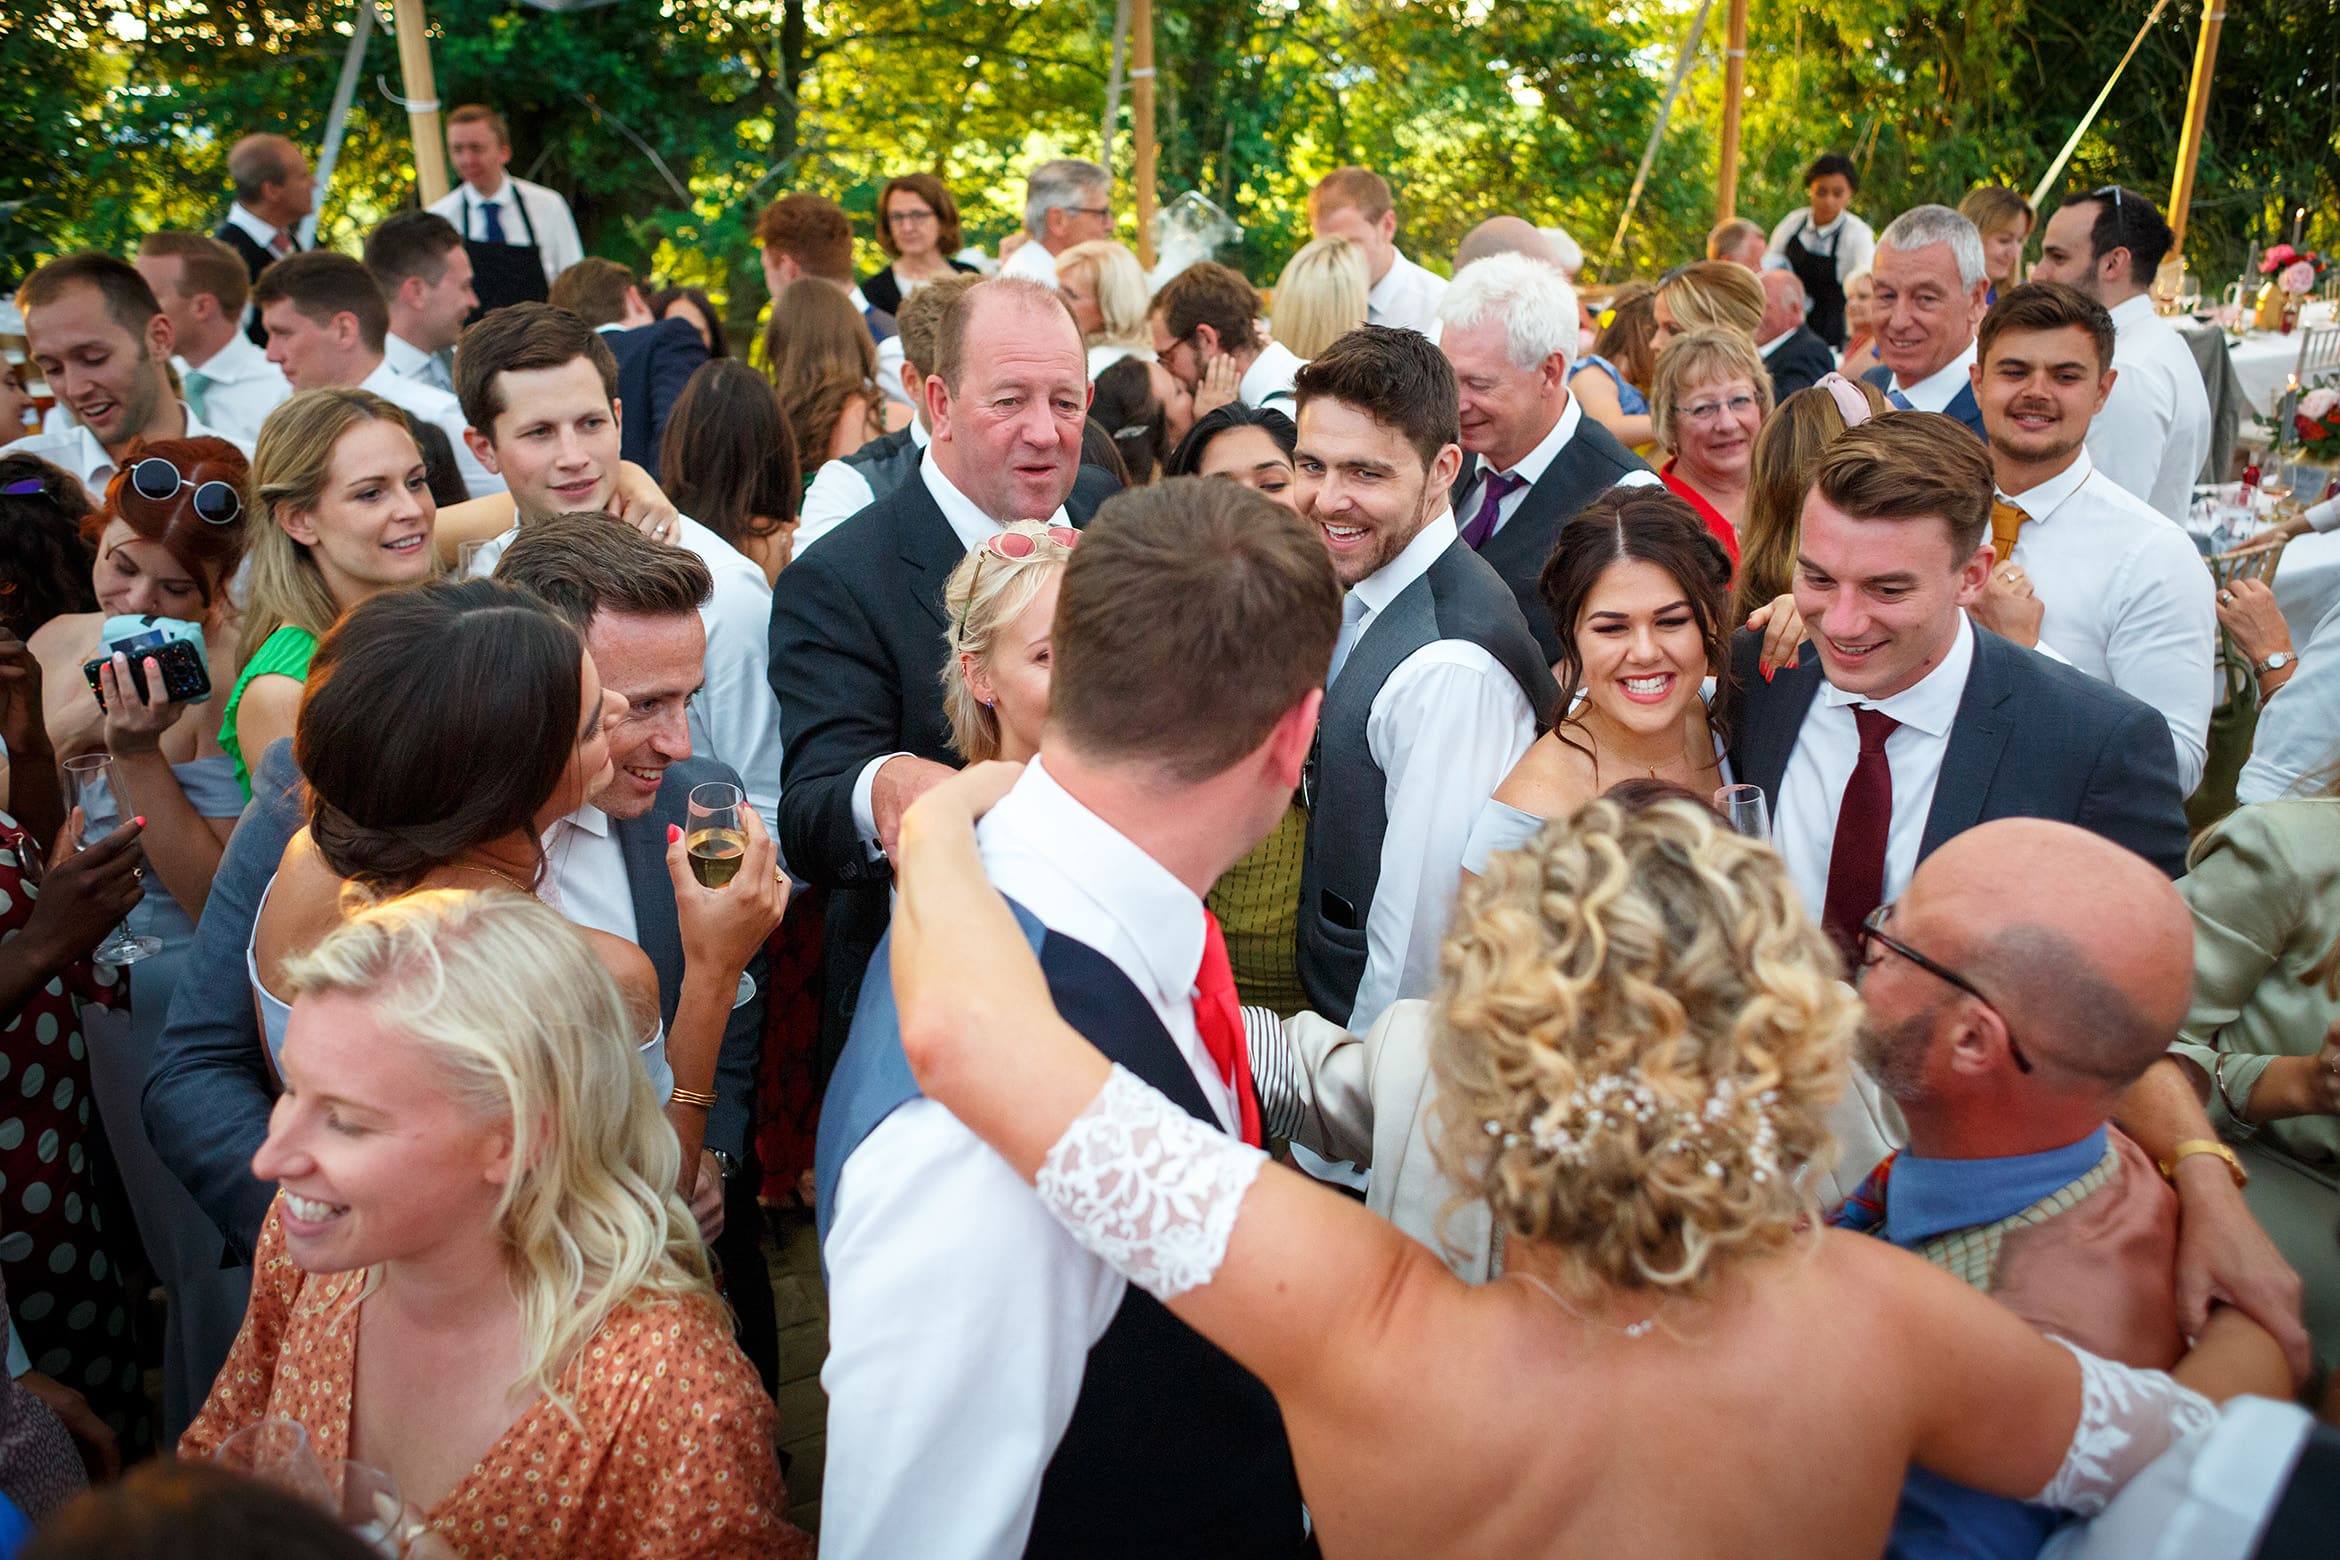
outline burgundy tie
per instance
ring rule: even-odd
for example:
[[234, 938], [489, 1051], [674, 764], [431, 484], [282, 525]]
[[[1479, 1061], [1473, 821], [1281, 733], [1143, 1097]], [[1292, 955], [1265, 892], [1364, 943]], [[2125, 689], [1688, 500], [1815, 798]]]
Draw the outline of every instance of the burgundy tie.
[[1823, 926], [1851, 962], [1858, 964], [1861, 923], [1883, 901], [1885, 862], [1893, 808], [1892, 777], [1885, 744], [1900, 723], [1878, 710], [1857, 706], [1852, 710], [1859, 731], [1859, 756], [1842, 794], [1828, 870]]
[[1222, 1078], [1237, 1093], [1238, 1127], [1242, 1141], [1256, 1147], [1262, 1145], [1260, 1116], [1238, 996], [1223, 935], [1214, 914], [1205, 909], [1205, 946], [1196, 978], [1193, 1006], [1198, 1031]]
[[294, 250], [295, 241], [289, 232], [279, 230], [272, 239], [270, 246], [274, 254], [281, 257], [290, 253]]
[[1527, 479], [1518, 475], [1489, 471], [1485, 477], [1482, 502], [1471, 520], [1461, 533], [1463, 542], [1475, 550], [1480, 549], [1494, 531], [1503, 499], [1516, 489], [1526, 484]]

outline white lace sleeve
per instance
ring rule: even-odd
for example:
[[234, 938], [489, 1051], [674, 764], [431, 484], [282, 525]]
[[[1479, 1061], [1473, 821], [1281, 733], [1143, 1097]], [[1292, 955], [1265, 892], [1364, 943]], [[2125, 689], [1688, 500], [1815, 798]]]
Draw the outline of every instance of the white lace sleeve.
[[2083, 1399], [2080, 1418], [2062, 1464], [2047, 1486], [2029, 1502], [2093, 1517], [2132, 1479], [2156, 1458], [2187, 1437], [2201, 1434], [2216, 1421], [2216, 1410], [2208, 1400], [2162, 1372], [2134, 1368], [2096, 1356], [2060, 1338], [2053, 1339], [2072, 1352], [2081, 1367]]
[[1244, 1196], [1267, 1156], [1189, 1115], [1117, 1064], [1104, 1087], [1051, 1148], [1038, 1173], [1035, 1187], [1044, 1206], [1084, 1247], [1155, 1298], [1166, 1301], [1211, 1281], [1222, 1261]]

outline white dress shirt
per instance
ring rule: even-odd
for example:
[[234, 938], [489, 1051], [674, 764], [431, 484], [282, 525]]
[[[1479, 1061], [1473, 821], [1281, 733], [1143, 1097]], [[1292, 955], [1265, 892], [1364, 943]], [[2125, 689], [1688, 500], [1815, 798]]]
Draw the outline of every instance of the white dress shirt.
[[1390, 269], [1368, 292], [1367, 323], [1412, 330], [1432, 335], [1437, 310], [1447, 284], [1445, 280], [1398, 252], [1394, 254]]
[[1888, 832], [1882, 903], [1896, 898], [1913, 875], [1950, 735], [1975, 654], [1974, 629], [1962, 614], [1954, 643], [1940, 664], [1910, 687], [1884, 700], [1871, 700], [1841, 691], [1823, 680], [1807, 712], [1782, 777], [1774, 808], [1774, 841], [1812, 918], [1822, 915], [1841, 800], [1859, 756], [1859, 734], [1852, 707], [1866, 704], [1901, 722], [1884, 745], [1892, 782], [1892, 813]]
[[1942, 414], [1961, 391], [1972, 386], [1970, 370], [1977, 360], [1977, 346], [1971, 339], [1964, 351], [1942, 368], [1913, 385], [1903, 385], [1898, 374], [1893, 375], [1891, 387], [1901, 393], [1914, 409]]
[[284, 253], [296, 252], [301, 248], [297, 231], [277, 227], [261, 218], [239, 203], [232, 203], [225, 223], [241, 230], [261, 248], [273, 254], [277, 253], [276, 240], [281, 236], [291, 241]]
[[447, 436], [468, 495], [475, 499], [507, 491], [505, 480], [486, 469], [463, 436], [469, 424], [453, 394], [394, 372], [384, 357], [358, 386], [439, 427]]
[[549, 826], [542, 840], [548, 870], [539, 888], [539, 898], [572, 922], [638, 944], [638, 923], [623, 851], [608, 814], [588, 802]]
[[1055, 256], [1040, 239], [1028, 237], [1000, 266], [999, 275], [1003, 277], [1019, 277], [1041, 283], [1052, 289], [1058, 288]]
[[2320, 774], [2340, 753], [2340, 605], [2335, 605], [2318, 623], [2299, 652], [2298, 665], [2281, 687], [2264, 701], [2258, 720], [2251, 753], [2237, 780], [2237, 798], [2245, 804], [2274, 800], [2291, 794], [2303, 779]]
[[[501, 226], [507, 243], [526, 243], [532, 233], [548, 284], [563, 270], [585, 257], [569, 203], [555, 190], [509, 175], [494, 193], [483, 195], [466, 183], [458, 183], [450, 193], [426, 208], [454, 223], [467, 240], [486, 242], [488, 237], [484, 207], [493, 204], [501, 207]], [[511, 207], [514, 200], [525, 203], [525, 225]], [[469, 207], [469, 228], [464, 214]]]
[[1840, 284], [1873, 265], [1875, 234], [1867, 222], [1846, 210], [1836, 220], [1824, 227], [1811, 224], [1809, 207], [1793, 210], [1774, 226], [1767, 245], [1766, 270], [1787, 267], [1787, 250], [1789, 240], [1801, 234], [1808, 250], [1822, 252], [1833, 235], [1835, 267]]
[[[829, 459], [820, 466], [803, 499], [793, 545], [794, 554], [800, 556], [813, 543], [874, 502], [874, 493], [860, 469], [841, 459]], [[914, 419], [910, 426], [910, 438], [921, 451], [928, 446], [931, 438], [923, 423]]]
[[[960, 491], [939, 468], [930, 446], [919, 467], [919, 475], [963, 548], [969, 552], [1006, 528], [1003, 523], [990, 517]], [[873, 791], [876, 774], [890, 759], [911, 754], [891, 752], [872, 758], [859, 773], [852, 793], [851, 805], [856, 828], [874, 860], [883, 853], [878, 846], [879, 832], [874, 814]], [[1071, 519], [1062, 505], [1047, 519], [1050, 525], [1071, 526]]]
[[2163, 714], [2173, 738], [2181, 792], [2190, 794], [2204, 769], [2209, 719], [2216, 689], [2214, 666], [2217, 632], [2213, 581], [2188, 534], [2097, 471], [2084, 448], [2064, 472], [2019, 494], [2005, 496], [2030, 517], [2018, 532], [2013, 561], [2029, 576], [2044, 607], [2039, 647], [2151, 705]]
[[1274, 407], [1292, 416], [1295, 408], [1295, 378], [1306, 362], [1273, 338], [1267, 340], [1239, 381], [1237, 393], [1240, 403], [1255, 409]]
[[[112, 456], [89, 429], [76, 421], [53, 432], [33, 433], [6, 445], [3, 452], [33, 455], [72, 473], [79, 479], [94, 505], [103, 505], [107, 484], [118, 468]], [[253, 450], [250, 441], [233, 436], [199, 419], [181, 402], [185, 439], [212, 436], [226, 438], [249, 458]]]
[[2100, 471], [2171, 520], [2182, 525], [2211, 443], [2211, 408], [2201, 371], [2180, 333], [2155, 314], [2150, 298], [2140, 294], [2110, 309], [2117, 332], [2113, 363], [2118, 376], [2103, 408], [2092, 421], [2086, 444]]
[[2256, 1555], [2316, 1425], [2306, 1409], [2246, 1394], [2221, 1404], [2218, 1421], [2202, 1433], [2186, 1436], [2131, 1478], [2099, 1516], [2060, 1528], [2040, 1552], [2040, 1560], [2247, 1560]]
[[393, 332], [385, 334], [384, 361], [395, 374], [452, 394], [453, 388], [447, 358], [426, 352]]
[[[830, 1344], [821, 1379], [829, 1397], [821, 1552], [832, 1560], [1011, 1560], [1025, 1549], [1044, 1472], [1070, 1420], [1090, 1350], [1124, 1300], [1125, 1280], [1075, 1243], [1010, 1166], [938, 1103], [917, 1099], [892, 1112], [844, 1161], [823, 1253], [830, 1285]], [[1037, 758], [978, 829], [991, 881], [1051, 928], [1103, 954], [1140, 991], [1174, 1039], [1224, 1127], [1234, 1127], [1234, 1101], [1196, 1033], [1191, 1001], [1203, 944], [1202, 902], [1177, 878], [1065, 791]]]
[[[1500, 499], [1493, 533], [1500, 532], [1525, 501], [1526, 495], [1576, 434], [1585, 417], [1579, 400], [1570, 394], [1552, 428], [1532, 451], [1501, 474], [1526, 478], [1525, 484], [1515, 486]], [[1495, 469], [1482, 457], [1475, 457], [1476, 472], [1455, 515], [1458, 526], [1468, 525], [1477, 515], [1488, 474]], [[1643, 467], [1622, 475], [1615, 486], [1661, 485], [1657, 475]]]
[[173, 361], [191, 395], [200, 384], [204, 420], [213, 428], [247, 446], [255, 442], [265, 417], [293, 393], [285, 376], [241, 330], [232, 334], [227, 344], [198, 366], [182, 356]]
[[[1367, 719], [1367, 748], [1384, 775], [1386, 823], [1380, 865], [1367, 922], [1367, 962], [1348, 1022], [1360, 1034], [1396, 999], [1428, 995], [1437, 975], [1439, 949], [1455, 898], [1466, 844], [1484, 804], [1535, 738], [1534, 710], [1516, 681], [1485, 648], [1465, 640], [1439, 640], [1419, 648], [1397, 666], [1374, 697]], [[1446, 511], [1433, 520], [1392, 560], [1351, 590], [1365, 606], [1356, 638], [1368, 633], [1376, 616], [1459, 541], [1454, 516]]]
[[1141, 349], [1124, 344], [1107, 343], [1086, 348], [1086, 366], [1088, 379], [1093, 384], [1104, 371], [1125, 358], [1136, 357], [1149, 361], [1154, 357], [1150, 349]]
[[[674, 543], [706, 563], [715, 583], [710, 600], [698, 609], [707, 638], [700, 695], [691, 702], [690, 725], [694, 753], [728, 764], [740, 775], [742, 788], [775, 840], [782, 751], [779, 704], [768, 682], [771, 589], [760, 566], [745, 557], [716, 533], [687, 516], [679, 516]], [[470, 566], [473, 577], [487, 577], [520, 529], [516, 525], [479, 547]]]

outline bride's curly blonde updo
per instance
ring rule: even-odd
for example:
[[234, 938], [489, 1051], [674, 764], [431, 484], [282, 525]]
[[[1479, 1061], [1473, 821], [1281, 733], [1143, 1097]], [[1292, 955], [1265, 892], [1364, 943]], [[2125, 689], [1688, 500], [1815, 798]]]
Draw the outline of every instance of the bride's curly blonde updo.
[[1570, 1285], [1704, 1294], [1728, 1260], [1781, 1248], [1812, 1209], [1806, 1167], [1823, 1168], [1836, 1149], [1822, 1117], [1843, 1086], [1859, 1003], [1841, 983], [1839, 955], [1803, 909], [1776, 854], [1734, 832], [1696, 800], [1656, 800], [1634, 809], [1603, 798], [1490, 862], [1485, 876], [1464, 890], [1444, 949], [1431, 1055], [1437, 1083], [1438, 1161], [1468, 1200], [1485, 1199], [1505, 1233], [1550, 1244]]

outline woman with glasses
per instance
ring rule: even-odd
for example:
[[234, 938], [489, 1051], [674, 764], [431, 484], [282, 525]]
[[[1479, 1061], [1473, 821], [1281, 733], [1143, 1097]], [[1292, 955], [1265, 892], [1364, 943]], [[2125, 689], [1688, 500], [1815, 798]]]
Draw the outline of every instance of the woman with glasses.
[[878, 243], [891, 262], [861, 279], [860, 287], [871, 306], [889, 314], [897, 314], [910, 294], [922, 285], [960, 273], [975, 274], [976, 268], [952, 258], [962, 243], [960, 216], [955, 200], [940, 180], [928, 173], [914, 173], [889, 180], [881, 191], [876, 207]]
[[1729, 552], [1735, 567], [1739, 554], [1737, 528], [1745, 514], [1754, 442], [1774, 403], [1770, 377], [1750, 339], [1735, 330], [1705, 328], [1677, 336], [1659, 355], [1650, 397], [1655, 438], [1668, 454], [1658, 473], [1668, 488], [1686, 501]]
[[[235, 671], [237, 619], [228, 588], [244, 555], [246, 459], [228, 440], [204, 438], [146, 443], [108, 483], [104, 503], [83, 522], [97, 549], [92, 579], [98, 611], [55, 618], [34, 637], [51, 742], [74, 782], [64, 800], [85, 812], [80, 838], [96, 842], [133, 817], [143, 817], [144, 895], [127, 917], [128, 930], [155, 951], [120, 969], [96, 966], [104, 987], [128, 991], [128, 1011], [68, 1037], [49, 1027], [47, 1042], [10, 1050], [7, 1096], [23, 1161], [0, 1160], [9, 1193], [6, 1227], [31, 1234], [45, 1252], [72, 1247], [64, 1267], [8, 1272], [20, 1313], [81, 1318], [89, 1342], [126, 1317], [76, 1286], [77, 1276], [95, 1259], [103, 1272], [132, 1231], [109, 1230], [97, 1200], [61, 1185], [39, 1203], [21, 1201], [48, 1160], [95, 1155], [98, 1140], [90, 1131], [93, 1088], [109, 1131], [109, 1145], [170, 1308], [164, 1346], [166, 1431], [176, 1433], [208, 1390], [202, 1362], [219, 1360], [243, 1307], [241, 1276], [220, 1269], [220, 1238], [177, 1180], [156, 1158], [140, 1125], [139, 1094], [221, 855], [245, 799], [208, 715]], [[107, 621], [124, 617], [162, 618], [196, 626], [214, 703], [171, 699], [156, 655], [105, 657], [94, 693], [83, 666], [106, 655], [101, 641]], [[33, 1145], [46, 1137], [51, 1153], [36, 1165]]]
[[1019, 520], [978, 546], [955, 568], [946, 585], [944, 602], [950, 620], [942, 691], [955, 750], [970, 763], [994, 758], [1022, 762], [1036, 755], [1047, 712], [1051, 658], [1051, 630], [1063, 571], [1079, 532], [1033, 520]]

